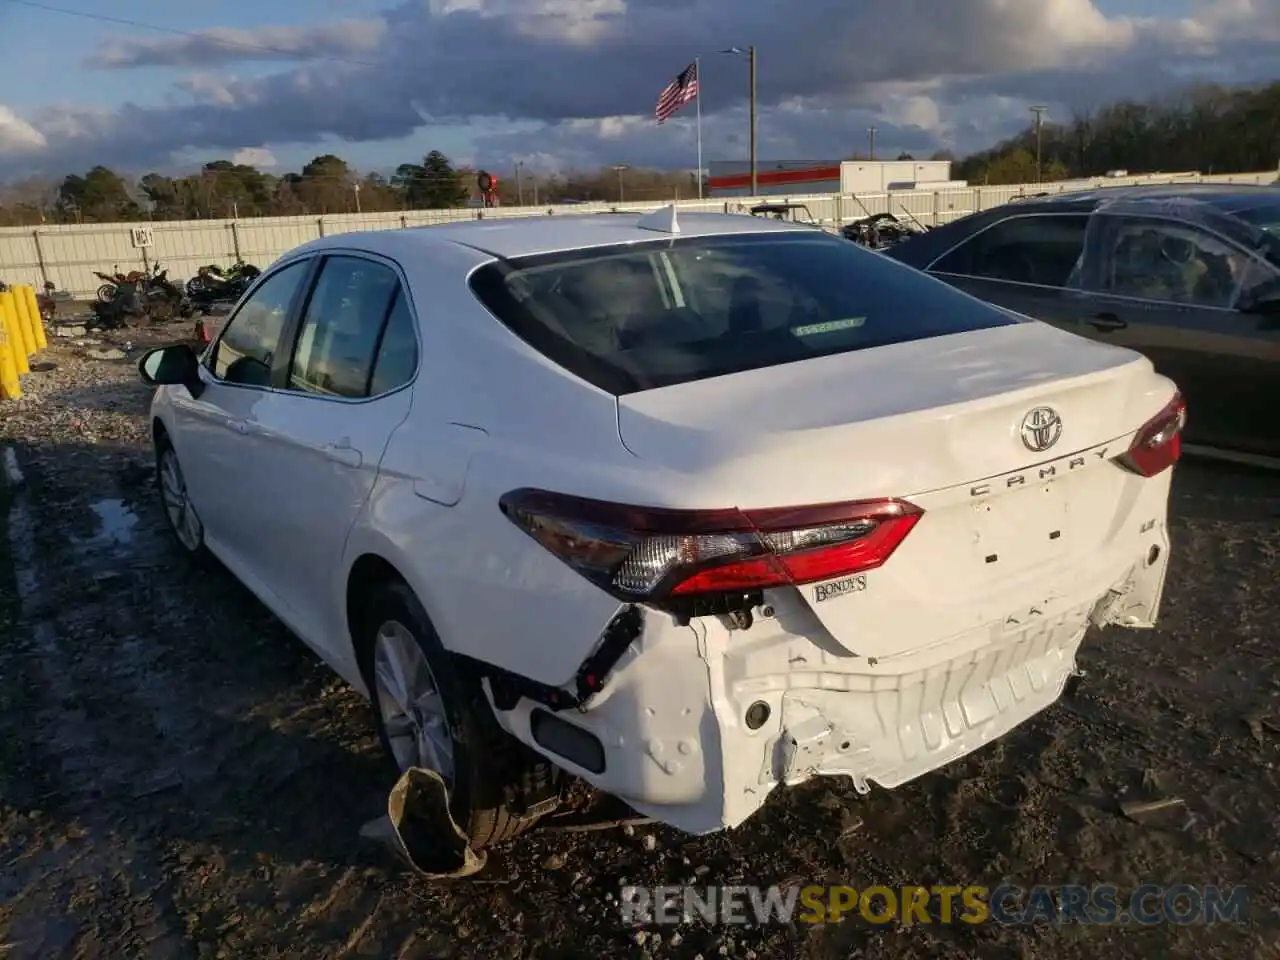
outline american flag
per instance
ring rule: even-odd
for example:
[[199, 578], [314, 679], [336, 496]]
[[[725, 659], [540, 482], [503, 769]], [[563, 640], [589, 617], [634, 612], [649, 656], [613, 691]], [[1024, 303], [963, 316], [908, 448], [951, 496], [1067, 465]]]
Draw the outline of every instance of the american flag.
[[657, 101], [655, 112], [657, 121], [660, 125], [681, 108], [695, 100], [698, 94], [699, 81], [697, 61], [691, 64], [663, 89]]

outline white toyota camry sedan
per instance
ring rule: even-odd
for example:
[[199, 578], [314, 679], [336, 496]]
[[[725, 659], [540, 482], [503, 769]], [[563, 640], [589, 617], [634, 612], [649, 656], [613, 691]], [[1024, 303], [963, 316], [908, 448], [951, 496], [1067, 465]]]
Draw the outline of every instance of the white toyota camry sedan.
[[643, 814], [696, 834], [742, 824], [778, 786], [828, 774], [851, 777], [858, 791], [895, 787], [990, 742], [1059, 698], [1089, 626], [1151, 627], [1158, 613], [1168, 560], [1167, 498], [1186, 413], [1180, 394], [1145, 358], [996, 309], [910, 268], [808, 227], [744, 216], [678, 214], [669, 208], [651, 213], [505, 219], [328, 237], [292, 250], [259, 277], [202, 356], [181, 345], [147, 353], [139, 372], [156, 389], [152, 410], [160, 495], [181, 549], [214, 554], [335, 671], [370, 697], [383, 743], [399, 767], [436, 770], [448, 786], [452, 813], [477, 848], [515, 835], [551, 808], [574, 776], [620, 798]]

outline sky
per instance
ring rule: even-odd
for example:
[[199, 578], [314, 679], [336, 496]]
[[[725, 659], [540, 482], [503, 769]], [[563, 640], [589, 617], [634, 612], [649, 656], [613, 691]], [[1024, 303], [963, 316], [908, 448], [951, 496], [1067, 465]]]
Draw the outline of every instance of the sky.
[[833, 161], [866, 148], [869, 127], [876, 126], [877, 155], [977, 150], [1028, 126], [1030, 104], [1047, 104], [1049, 121], [1123, 97], [1151, 97], [1174, 92], [1194, 81], [1250, 82], [1280, 77], [1280, 0], [400, 0], [220, 0], [216, 3], [127, 0], [0, 0], [0, 178], [62, 175], [102, 164], [126, 173], [181, 172], [213, 159], [237, 159], [274, 172], [294, 170], [319, 153], [336, 153], [363, 171], [385, 172], [438, 148], [460, 165], [551, 172], [615, 164], [696, 170], [698, 125], [693, 104], [662, 126], [652, 116], [660, 89], [697, 57], [701, 65], [703, 161], [747, 159], [748, 145], [748, 61], [725, 48], [757, 46], [759, 161]]

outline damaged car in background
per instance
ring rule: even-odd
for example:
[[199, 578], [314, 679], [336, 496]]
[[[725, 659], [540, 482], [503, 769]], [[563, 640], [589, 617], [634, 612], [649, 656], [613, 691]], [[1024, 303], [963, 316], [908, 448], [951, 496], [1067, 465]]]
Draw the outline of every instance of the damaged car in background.
[[1167, 501], [1186, 412], [1177, 388], [1140, 355], [1017, 318], [886, 257], [799, 223], [665, 209], [651, 213], [474, 222], [323, 238], [292, 251], [262, 274], [202, 356], [181, 345], [152, 351], [139, 362], [144, 381], [156, 386], [152, 415], [161, 499], [182, 551], [215, 555], [338, 673], [370, 697], [381, 739], [399, 772], [423, 772], [440, 785], [438, 816], [474, 849], [510, 839], [556, 807], [572, 783], [584, 781], [647, 816], [694, 834], [735, 827], [754, 815], [774, 789], [822, 775], [850, 777], [859, 792], [899, 786], [989, 742], [1056, 701], [1090, 625], [1149, 628], [1157, 618], [1168, 560]]
[[1188, 452], [1280, 468], [1280, 422], [1264, 399], [1280, 391], [1280, 190], [1273, 186], [1183, 184], [1110, 188], [1029, 199], [962, 218], [893, 247], [887, 254], [983, 299], [1085, 337], [1143, 352], [1159, 371], [1178, 383], [1194, 413], [1185, 436]]

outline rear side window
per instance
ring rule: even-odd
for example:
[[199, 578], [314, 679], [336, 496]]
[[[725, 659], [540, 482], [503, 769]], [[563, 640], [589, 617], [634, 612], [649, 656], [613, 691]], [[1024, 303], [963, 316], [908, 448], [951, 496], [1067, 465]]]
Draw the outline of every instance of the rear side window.
[[536, 349], [573, 373], [609, 392], [623, 394], [822, 356], [1015, 323], [1008, 315], [902, 264], [830, 235], [806, 232], [720, 236], [605, 247], [491, 263], [472, 273], [471, 288], [491, 313]]
[[929, 267], [930, 271], [986, 279], [1026, 283], [1054, 287], [1065, 287], [1082, 251], [1089, 216], [1082, 214], [1043, 214], [1012, 217], [997, 223], [973, 236]]
[[291, 389], [309, 393], [350, 398], [369, 396], [370, 382], [384, 325], [399, 290], [399, 277], [390, 267], [364, 258], [333, 255], [325, 260], [301, 326], [290, 370], [289, 385]]
[[414, 326], [415, 321], [402, 288], [398, 291], [386, 324], [374, 366], [371, 384], [370, 395], [374, 396], [391, 391], [409, 382], [412, 378], [417, 366], [418, 350]]

